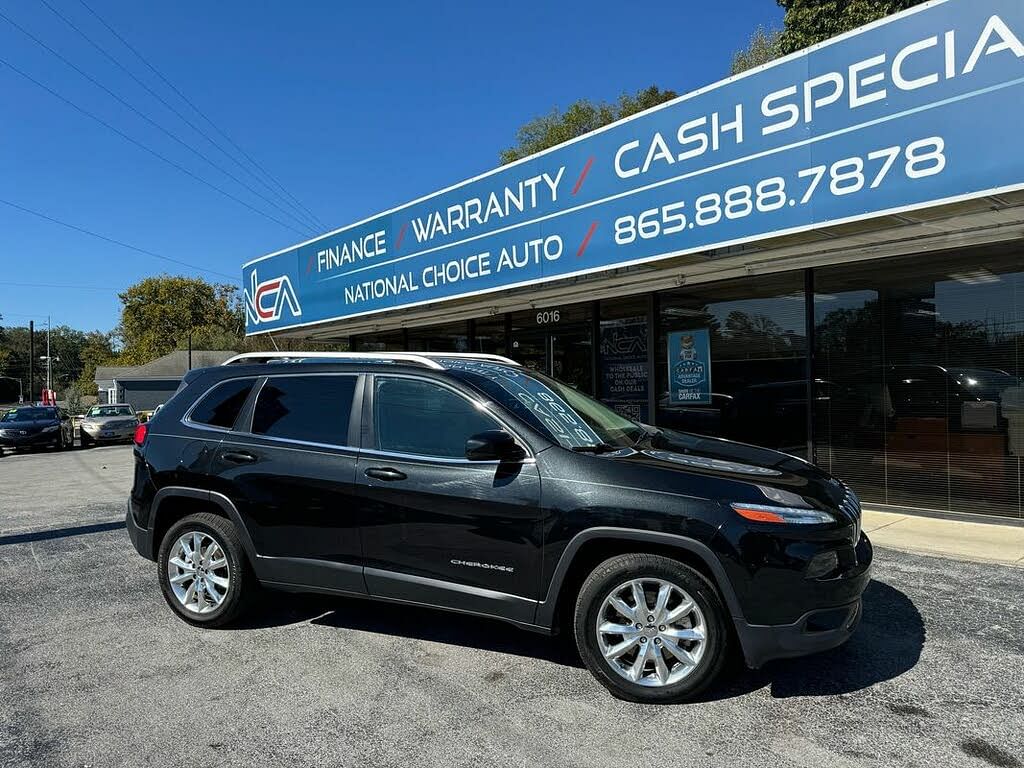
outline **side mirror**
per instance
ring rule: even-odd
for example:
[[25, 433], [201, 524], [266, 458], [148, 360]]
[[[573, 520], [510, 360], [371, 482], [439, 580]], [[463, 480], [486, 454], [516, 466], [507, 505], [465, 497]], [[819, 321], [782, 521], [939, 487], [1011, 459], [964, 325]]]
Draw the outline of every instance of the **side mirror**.
[[504, 461], [517, 462], [525, 458], [526, 454], [525, 450], [518, 444], [510, 433], [503, 430], [489, 430], [470, 437], [466, 442], [465, 455], [468, 460], [475, 461]]

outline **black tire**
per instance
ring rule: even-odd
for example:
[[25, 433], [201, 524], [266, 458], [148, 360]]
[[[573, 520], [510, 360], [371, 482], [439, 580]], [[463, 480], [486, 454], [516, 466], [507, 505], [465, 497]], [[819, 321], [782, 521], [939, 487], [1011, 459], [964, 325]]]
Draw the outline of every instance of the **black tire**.
[[[237, 531], [233, 523], [224, 517], [204, 512], [186, 516], [173, 525], [164, 536], [160, 546], [157, 562], [161, 590], [167, 603], [184, 621], [195, 626], [214, 628], [224, 626], [236, 620], [245, 612], [258, 585], [249, 565]], [[173, 592], [168, 571], [168, 561], [179, 538], [189, 531], [198, 531], [212, 538], [225, 555], [228, 584], [227, 590], [218, 606], [209, 612], [199, 613], [188, 610]]]
[[[663, 556], [641, 553], [633, 553], [614, 557], [599, 564], [585, 580], [577, 597], [573, 623], [577, 648], [584, 663], [593, 675], [617, 698], [640, 703], [678, 703], [693, 698], [707, 687], [719, 674], [727, 657], [729, 638], [726, 612], [715, 588], [702, 574], [680, 562]], [[703, 652], [695, 666], [677, 682], [651, 687], [627, 680], [604, 657], [598, 639], [598, 618], [606, 599], [618, 587], [636, 579], [660, 580], [671, 584], [688, 594], [703, 616], [704, 645]], [[656, 640], [652, 638], [622, 657], [627, 661]], [[661, 640], [659, 636], [658, 648], [671, 666], [679, 663], [666, 651], [661, 651]], [[640, 666], [643, 671], [650, 662], [652, 675], [656, 674], [653, 660]], [[655, 603], [652, 595], [647, 607]]]
[[91, 447], [92, 443], [86, 435], [86, 434], [83, 430], [80, 436], [80, 447], [84, 449]]

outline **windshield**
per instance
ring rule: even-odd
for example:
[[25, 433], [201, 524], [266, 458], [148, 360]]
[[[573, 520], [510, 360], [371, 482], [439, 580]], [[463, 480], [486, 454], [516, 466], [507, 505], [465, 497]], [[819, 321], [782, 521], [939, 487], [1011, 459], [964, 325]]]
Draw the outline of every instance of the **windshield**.
[[131, 407], [126, 405], [110, 405], [108, 406], [94, 406], [87, 412], [87, 417], [135, 416]]
[[988, 390], [997, 392], [1012, 386], [1019, 386], [1021, 380], [1004, 371], [991, 369], [955, 368], [949, 368], [949, 373], [963, 386], [973, 390]]
[[25, 408], [13, 409], [5, 412], [0, 418], [0, 422], [31, 421], [50, 421], [58, 418], [56, 409], [50, 408], [31, 407]]
[[474, 360], [446, 358], [441, 361], [455, 377], [469, 384], [562, 446], [570, 449], [606, 445], [618, 448], [633, 446], [648, 433], [644, 428], [568, 385], [529, 369]]

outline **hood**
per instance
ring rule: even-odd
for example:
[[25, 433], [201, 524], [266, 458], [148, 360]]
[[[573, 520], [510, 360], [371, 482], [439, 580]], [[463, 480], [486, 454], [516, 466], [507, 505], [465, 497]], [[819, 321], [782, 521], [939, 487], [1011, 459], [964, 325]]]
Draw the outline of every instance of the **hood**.
[[848, 490], [843, 484], [819, 468], [797, 457], [777, 451], [747, 444], [671, 430], [659, 430], [634, 451], [620, 453], [616, 458], [665, 470], [705, 476], [750, 484], [750, 498], [736, 500], [765, 503], [772, 503], [758, 487], [773, 488], [797, 494], [831, 508], [837, 507]]
[[86, 416], [82, 421], [103, 426], [116, 426], [122, 423], [127, 424], [135, 424], [138, 420], [136, 416], [116, 415], [118, 416]]

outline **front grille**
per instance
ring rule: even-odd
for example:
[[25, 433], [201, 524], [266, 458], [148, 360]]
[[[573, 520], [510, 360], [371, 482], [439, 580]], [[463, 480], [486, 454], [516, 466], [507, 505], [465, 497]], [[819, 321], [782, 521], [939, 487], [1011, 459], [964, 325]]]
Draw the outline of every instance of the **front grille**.
[[858, 497], [849, 487], [844, 485], [844, 495], [840, 502], [839, 507], [842, 512], [854, 523], [854, 545], [858, 542], [860, 537], [862, 512], [860, 503]]
[[105, 425], [105, 428], [114, 429], [125, 428], [123, 427], [133, 426], [135, 422], [129, 419], [130, 420], [121, 420], [117, 421], [109, 422]]

